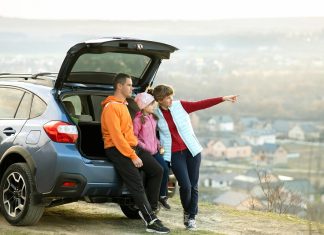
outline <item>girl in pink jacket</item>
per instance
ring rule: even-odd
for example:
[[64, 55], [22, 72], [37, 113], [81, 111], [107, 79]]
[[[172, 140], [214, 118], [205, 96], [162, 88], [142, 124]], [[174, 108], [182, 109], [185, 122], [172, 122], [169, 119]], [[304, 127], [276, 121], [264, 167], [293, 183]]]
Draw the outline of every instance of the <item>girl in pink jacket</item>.
[[138, 145], [142, 148], [150, 153], [159, 163], [162, 167], [164, 171], [160, 189], [160, 196], [159, 201], [162, 206], [167, 209], [170, 209], [170, 206], [167, 202], [167, 187], [168, 179], [169, 167], [167, 163], [164, 159], [162, 155], [164, 151], [163, 147], [160, 145], [160, 141], [157, 137], [157, 117], [154, 113], [155, 103], [154, 97], [150, 94], [146, 92], [136, 94], [135, 100], [140, 110], [140, 111], [136, 113], [133, 123], [134, 134], [138, 137]]

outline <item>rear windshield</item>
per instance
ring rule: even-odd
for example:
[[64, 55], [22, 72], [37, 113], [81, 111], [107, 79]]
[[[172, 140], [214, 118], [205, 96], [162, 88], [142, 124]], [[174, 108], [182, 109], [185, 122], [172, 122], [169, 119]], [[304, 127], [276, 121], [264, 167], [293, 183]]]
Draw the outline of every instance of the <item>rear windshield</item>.
[[115, 74], [122, 73], [128, 74], [132, 76], [134, 85], [140, 80], [151, 62], [151, 58], [145, 55], [131, 54], [108, 52], [109, 53], [95, 54], [84, 54], [80, 56], [74, 65], [68, 79], [69, 82], [82, 82], [98, 84], [105, 84], [111, 85]]

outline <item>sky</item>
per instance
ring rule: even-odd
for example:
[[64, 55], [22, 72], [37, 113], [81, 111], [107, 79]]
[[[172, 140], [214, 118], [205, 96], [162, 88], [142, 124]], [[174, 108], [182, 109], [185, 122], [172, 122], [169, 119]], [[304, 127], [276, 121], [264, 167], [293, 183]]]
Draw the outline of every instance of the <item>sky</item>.
[[220, 19], [243, 18], [286, 17], [324, 17], [323, 0], [198, 0], [106, 0], [0, 0], [0, 16], [7, 17], [34, 19], [80, 19], [87, 20], [91, 19], [104, 20], [207, 20]]

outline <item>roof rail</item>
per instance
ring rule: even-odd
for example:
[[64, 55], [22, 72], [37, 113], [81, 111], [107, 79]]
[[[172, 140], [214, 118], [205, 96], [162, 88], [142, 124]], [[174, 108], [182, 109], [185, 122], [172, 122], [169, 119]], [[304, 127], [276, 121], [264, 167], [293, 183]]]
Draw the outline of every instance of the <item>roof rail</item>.
[[57, 73], [45, 72], [40, 73], [32, 74], [30, 78], [33, 79], [40, 79], [40, 77], [42, 77], [41, 79], [44, 79], [55, 80], [56, 78]]
[[27, 80], [28, 80], [28, 78], [32, 75], [30, 74], [11, 73], [0, 73], [0, 78], [21, 78]]
[[32, 79], [37, 79], [48, 80], [52, 80], [50, 81], [56, 80], [57, 73], [43, 72], [44, 73], [29, 74], [11, 73], [0, 73], [0, 78], [12, 78], [14, 79], [21, 78], [25, 80]]

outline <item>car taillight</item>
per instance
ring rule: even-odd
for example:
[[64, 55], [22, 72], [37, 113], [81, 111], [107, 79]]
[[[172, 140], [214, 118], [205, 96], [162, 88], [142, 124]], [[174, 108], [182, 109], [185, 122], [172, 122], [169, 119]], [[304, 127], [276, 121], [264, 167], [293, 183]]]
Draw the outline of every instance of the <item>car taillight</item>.
[[50, 121], [44, 125], [44, 129], [47, 134], [52, 141], [63, 143], [75, 143], [78, 137], [78, 131], [76, 126], [62, 121]]

